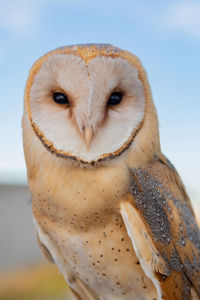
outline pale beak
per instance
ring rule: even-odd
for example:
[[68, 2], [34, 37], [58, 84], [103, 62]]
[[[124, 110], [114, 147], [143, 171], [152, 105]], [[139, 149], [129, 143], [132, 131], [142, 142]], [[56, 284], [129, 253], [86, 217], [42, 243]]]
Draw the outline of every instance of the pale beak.
[[91, 141], [93, 136], [93, 131], [92, 127], [88, 126], [84, 128], [83, 131], [83, 135], [87, 150], [91, 149], [90, 148]]

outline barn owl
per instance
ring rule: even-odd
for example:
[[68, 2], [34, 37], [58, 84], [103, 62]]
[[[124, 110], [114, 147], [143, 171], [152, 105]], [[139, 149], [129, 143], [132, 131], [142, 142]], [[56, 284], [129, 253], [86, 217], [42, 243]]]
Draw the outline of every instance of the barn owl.
[[137, 57], [129, 52], [107, 44], [87, 44], [59, 48], [44, 55], [33, 65], [26, 83], [23, 122], [23, 137], [29, 187], [32, 195], [32, 204], [35, 228], [39, 245], [45, 257], [57, 265], [77, 298], [84, 300], [115, 300], [200, 299], [200, 231], [196, 224], [192, 208], [184, 186], [174, 167], [162, 153], [160, 148], [157, 116], [146, 73]]

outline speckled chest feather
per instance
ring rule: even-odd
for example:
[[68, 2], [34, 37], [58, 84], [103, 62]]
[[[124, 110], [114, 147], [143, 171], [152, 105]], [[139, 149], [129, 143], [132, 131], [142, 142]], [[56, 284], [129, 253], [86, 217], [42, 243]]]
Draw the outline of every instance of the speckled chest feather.
[[137, 295], [138, 299], [148, 299], [148, 294], [152, 295], [151, 299], [156, 299], [156, 291], [152, 284], [151, 280], [146, 277], [134, 252], [120, 213], [120, 203], [122, 199], [126, 197], [129, 187], [128, 170], [125, 168], [114, 167], [109, 169], [103, 168], [98, 171], [79, 169], [73, 172], [68, 170], [62, 173], [54, 167], [54, 171], [48, 172], [49, 176], [42, 179], [38, 175], [38, 182], [34, 181], [32, 188], [35, 192], [33, 195], [33, 207], [34, 217], [41, 230], [50, 237], [53, 247], [57, 247], [70, 267], [70, 272], [72, 277], [79, 277], [85, 284], [90, 286], [100, 296], [102, 293], [102, 299], [111, 299], [108, 297], [123, 297], [123, 299], [132, 299], [133, 295]]

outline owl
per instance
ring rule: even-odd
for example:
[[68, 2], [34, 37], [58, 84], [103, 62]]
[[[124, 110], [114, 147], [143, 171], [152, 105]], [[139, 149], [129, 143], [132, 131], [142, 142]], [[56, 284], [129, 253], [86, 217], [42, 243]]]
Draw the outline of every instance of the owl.
[[59, 48], [48, 53], [42, 57], [33, 65], [26, 83], [23, 122], [23, 138], [28, 180], [31, 193], [34, 224], [39, 245], [45, 257], [56, 264], [77, 298], [84, 300], [115, 300], [200, 299], [200, 231], [196, 223], [190, 201], [183, 184], [174, 167], [161, 151], [157, 116], [145, 70], [137, 57], [129, 52], [107, 44], [86, 44]]

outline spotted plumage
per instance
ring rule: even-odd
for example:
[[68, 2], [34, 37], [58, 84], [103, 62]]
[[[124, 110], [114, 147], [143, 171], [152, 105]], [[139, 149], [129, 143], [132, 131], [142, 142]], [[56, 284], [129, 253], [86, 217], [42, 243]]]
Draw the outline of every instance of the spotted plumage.
[[24, 147], [27, 166], [28, 181], [32, 196], [32, 203], [36, 233], [41, 250], [47, 259], [57, 264], [69, 285], [78, 299], [120, 300], [195, 299], [200, 299], [200, 232], [197, 226], [189, 199], [180, 178], [172, 165], [163, 155], [160, 149], [157, 117], [146, 73], [139, 60], [130, 53], [110, 45], [98, 44], [87, 44], [59, 48], [46, 54], [36, 62], [30, 72], [26, 85], [23, 124]]

